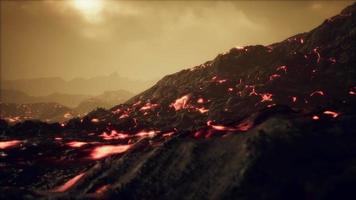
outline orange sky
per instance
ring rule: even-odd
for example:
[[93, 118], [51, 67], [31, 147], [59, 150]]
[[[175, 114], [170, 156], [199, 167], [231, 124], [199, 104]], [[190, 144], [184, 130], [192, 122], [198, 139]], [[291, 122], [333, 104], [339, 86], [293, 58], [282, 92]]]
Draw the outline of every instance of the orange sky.
[[68, 79], [76, 77], [90, 77], [109, 74], [116, 72], [122, 76], [134, 79], [142, 79], [149, 80], [159, 78], [167, 74], [200, 64], [215, 57], [219, 53], [226, 51], [233, 47], [251, 44], [267, 44], [279, 41], [300, 32], [308, 31], [323, 22], [324, 19], [339, 13], [341, 9], [353, 2], [351, 1], [252, 1], [192, 2], [176, 1], [166, 2], [82, 0], [68, 1], [1, 1], [1, 79], [11, 79], [56, 76]]

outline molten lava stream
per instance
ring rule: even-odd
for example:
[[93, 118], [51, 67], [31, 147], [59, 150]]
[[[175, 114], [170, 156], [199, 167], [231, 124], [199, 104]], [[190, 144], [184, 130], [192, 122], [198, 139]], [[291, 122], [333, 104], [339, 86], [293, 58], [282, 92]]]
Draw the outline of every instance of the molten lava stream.
[[95, 160], [104, 158], [114, 154], [118, 154], [126, 152], [132, 145], [102, 145], [104, 146], [99, 146], [94, 148], [91, 152], [89, 159]]
[[15, 147], [22, 143], [22, 141], [18, 140], [12, 140], [10, 141], [0, 141], [0, 149], [4, 149], [11, 148]]
[[85, 174], [86, 173], [82, 173], [72, 178], [62, 185], [58, 187], [51, 191], [56, 192], [64, 192], [66, 191], [70, 188], [82, 178]]

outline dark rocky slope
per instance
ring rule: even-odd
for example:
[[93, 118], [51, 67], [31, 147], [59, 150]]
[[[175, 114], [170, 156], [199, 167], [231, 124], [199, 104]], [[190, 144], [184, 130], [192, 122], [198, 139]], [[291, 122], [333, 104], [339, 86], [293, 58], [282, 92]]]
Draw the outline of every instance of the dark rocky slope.
[[[355, 110], [356, 85], [355, 52], [356, 30], [356, 3], [308, 33], [299, 34], [284, 41], [267, 46], [250, 46], [233, 49], [202, 65], [167, 76], [151, 88], [128, 101], [109, 110], [100, 109], [92, 112], [82, 119], [73, 119], [64, 125], [27, 122], [10, 127], [1, 122], [2, 139], [17, 139], [21, 148], [14, 146], [4, 150], [5, 156], [3, 160], [0, 186], [3, 198], [84, 199], [96, 198], [105, 199], [301, 199], [353, 199], [353, 189], [356, 185], [356, 114]], [[69, 141], [82, 142], [68, 145]]]

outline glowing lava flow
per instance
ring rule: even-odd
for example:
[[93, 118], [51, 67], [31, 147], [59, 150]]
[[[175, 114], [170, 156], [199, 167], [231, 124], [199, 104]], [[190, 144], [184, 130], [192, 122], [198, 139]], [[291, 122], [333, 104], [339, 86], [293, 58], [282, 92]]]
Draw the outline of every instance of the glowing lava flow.
[[142, 131], [134, 135], [137, 137], [153, 137], [157, 134], [156, 133], [155, 131], [147, 131], [149, 132], [145, 131]]
[[333, 111], [327, 111], [329, 110], [322, 112], [327, 115], [329, 115], [334, 118], [338, 117], [338, 116], [341, 114]]
[[69, 180], [61, 186], [60, 186], [53, 190], [53, 192], [64, 192], [70, 188], [76, 183], [83, 177], [85, 173], [82, 173], [78, 175]]
[[190, 96], [188, 95], [184, 95], [186, 96], [183, 96], [175, 100], [175, 102], [170, 105], [175, 108], [176, 111], [178, 111], [178, 110], [186, 108], [189, 100], [190, 98]]
[[212, 121], [210, 119], [208, 122], [207, 120], [207, 125], [211, 127], [212, 129], [220, 131], [234, 131], [237, 129], [221, 125], [212, 125]]
[[324, 96], [324, 92], [320, 90], [318, 90], [313, 92], [309, 95], [311, 96], [315, 96], [314, 95], [318, 94], [322, 96]]
[[157, 104], [146, 103], [145, 105], [140, 108], [140, 111], [150, 110], [155, 108], [159, 105]]
[[23, 142], [19, 140], [12, 140], [10, 141], [0, 141], [0, 149], [4, 149], [11, 148], [17, 146]]
[[275, 70], [279, 71], [283, 70], [286, 74], [287, 70], [287, 66], [283, 65], [283, 66], [276, 67], [278, 68]]
[[98, 136], [104, 139], [105, 140], [110, 140], [125, 139], [131, 137], [127, 134], [123, 133], [118, 133], [117, 131], [113, 130], [112, 130], [110, 134], [108, 134], [105, 132], [104, 132], [100, 135]]
[[261, 102], [270, 101], [272, 101], [272, 94], [268, 93], [264, 93], [266, 94], [261, 94], [261, 98], [262, 98]]
[[313, 51], [313, 52], [317, 54], [317, 63], [321, 62], [320, 61], [320, 57], [321, 58], [319, 51], [318, 53], [318, 48], [314, 48]]
[[103, 146], [99, 146], [94, 148], [91, 153], [89, 158], [95, 160], [104, 158], [108, 156], [110, 156], [114, 154], [119, 154], [127, 151], [132, 145], [105, 145]]
[[79, 148], [89, 143], [86, 142], [72, 141], [73, 142], [69, 142], [65, 144], [68, 145], [70, 147], [75, 148]]

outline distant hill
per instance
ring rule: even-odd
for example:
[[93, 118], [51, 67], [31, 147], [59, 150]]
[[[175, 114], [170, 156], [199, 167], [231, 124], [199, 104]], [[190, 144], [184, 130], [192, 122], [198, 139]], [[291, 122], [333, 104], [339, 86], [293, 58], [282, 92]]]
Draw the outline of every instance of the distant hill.
[[116, 72], [112, 74], [107, 76], [99, 76], [91, 78], [77, 78], [67, 81], [61, 78], [57, 77], [40, 78], [30, 79], [6, 80], [1, 81], [1, 89], [14, 90], [21, 91], [33, 96], [44, 96], [49, 95], [53, 93], [68, 94], [75, 94], [98, 95], [105, 91], [112, 91], [121, 89], [136, 93], [140, 92], [148, 88], [153, 85], [156, 81], [145, 81], [133, 80], [119, 76]]
[[118, 104], [118, 103], [122, 103], [126, 101], [134, 95], [134, 94], [124, 90], [117, 90], [115, 91], [107, 91], [97, 96], [92, 97], [85, 100], [80, 103], [75, 109], [77, 112], [81, 113], [85, 113], [95, 109], [98, 107], [104, 108], [108, 109]]
[[32, 103], [42, 103], [46, 102], [47, 103], [52, 102], [56, 103], [61, 104], [68, 107], [75, 107], [83, 101], [91, 97], [90, 95], [67, 94], [59, 93], [53, 93], [49, 95], [43, 96], [31, 96], [21, 91], [5, 89], [0, 91], [1, 96], [0, 97], [0, 101], [3, 103], [27, 104]]
[[56, 93], [45, 96], [30, 96], [22, 92], [14, 90], [1, 90], [0, 113], [0, 117], [5, 119], [10, 122], [22, 121], [28, 119], [37, 119], [50, 122], [67, 120], [73, 117], [79, 117], [99, 107], [108, 109], [116, 105], [124, 102], [131, 98], [134, 94], [124, 90], [110, 91], [106, 91], [101, 94], [96, 96], [63, 94]]
[[13, 123], [25, 120], [34, 120], [32, 119], [40, 120], [48, 122], [60, 122], [65, 121], [73, 117], [78, 116], [78, 114], [72, 109], [57, 103], [34, 103], [26, 104], [4, 103], [0, 103], [0, 117], [11, 123]]

